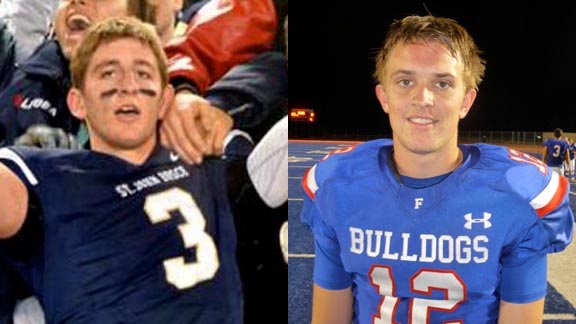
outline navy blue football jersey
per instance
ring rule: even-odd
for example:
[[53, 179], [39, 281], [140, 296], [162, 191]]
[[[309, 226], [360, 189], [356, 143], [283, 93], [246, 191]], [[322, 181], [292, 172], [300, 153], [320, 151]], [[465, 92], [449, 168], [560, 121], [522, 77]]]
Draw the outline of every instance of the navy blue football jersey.
[[545, 259], [545, 254], [561, 251], [573, 240], [573, 215], [568, 202], [569, 181], [549, 169], [540, 161], [530, 155], [503, 147], [484, 144], [460, 146], [465, 158], [462, 164], [438, 183], [416, 188], [406, 185], [391, 166], [392, 144], [391, 140], [375, 140], [334, 152], [311, 168], [302, 180], [305, 194], [302, 219], [314, 233], [316, 248], [314, 280], [317, 285], [332, 290], [353, 287], [355, 323], [496, 323], [500, 299], [515, 303], [525, 303], [544, 298], [546, 291], [546, 275], [533, 278], [511, 289], [503, 280], [531, 266], [534, 259]]
[[0, 149], [0, 160], [22, 179], [39, 210], [42, 239], [34, 253], [22, 258], [16, 253], [9, 253], [15, 266], [25, 278], [40, 300], [48, 323], [242, 323], [242, 289], [236, 263], [236, 234], [227, 196], [224, 160], [208, 158], [202, 165], [187, 165], [171, 152], [158, 147], [144, 164], [137, 166], [115, 157], [91, 151], [40, 150], [19, 147]]

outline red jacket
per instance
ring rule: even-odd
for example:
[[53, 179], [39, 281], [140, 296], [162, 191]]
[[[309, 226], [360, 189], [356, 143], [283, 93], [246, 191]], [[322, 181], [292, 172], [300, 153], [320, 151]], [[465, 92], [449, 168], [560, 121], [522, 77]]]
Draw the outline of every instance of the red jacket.
[[185, 36], [172, 40], [165, 48], [169, 61], [169, 69], [170, 79], [176, 84], [187, 83], [193, 85], [199, 94], [203, 94], [207, 88], [234, 66], [247, 61], [256, 55], [272, 48], [278, 25], [275, 7], [272, 0], [212, 0], [202, 7], [189, 23]]

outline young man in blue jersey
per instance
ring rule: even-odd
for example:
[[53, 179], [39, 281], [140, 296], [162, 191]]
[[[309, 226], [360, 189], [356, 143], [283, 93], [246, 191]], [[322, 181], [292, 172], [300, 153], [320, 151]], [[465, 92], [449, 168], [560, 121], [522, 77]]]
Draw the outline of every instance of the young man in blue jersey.
[[564, 250], [571, 241], [573, 233], [573, 215], [568, 202], [569, 183], [532, 156], [504, 147], [484, 144], [458, 145], [458, 122], [470, 111], [486, 68], [480, 52], [469, 33], [454, 20], [430, 16], [409, 16], [392, 24], [376, 60], [376, 96], [388, 116], [393, 132], [393, 140], [375, 140], [334, 152], [311, 168], [302, 179], [305, 195], [302, 219], [312, 230], [315, 240], [315, 260], [312, 323], [522, 323], [541, 323], [547, 286], [546, 269], [546, 254]]
[[191, 165], [159, 145], [157, 125], [172, 100], [173, 92], [168, 82], [166, 57], [153, 27], [132, 18], [113, 18], [94, 25], [81, 42], [71, 64], [73, 87], [68, 96], [68, 103], [75, 117], [86, 121], [91, 140], [91, 150], [43, 150], [22, 147], [0, 148], [0, 252], [24, 278], [41, 303], [48, 323], [242, 323], [242, 290], [236, 262], [235, 230], [228, 200], [222, 159], [207, 159], [200, 165]]
[[556, 128], [553, 133], [553, 138], [545, 140], [543, 144], [544, 146], [544, 152], [542, 156], [542, 161], [552, 170], [558, 173], [559, 175], [564, 176], [564, 164], [569, 165], [570, 162], [569, 149], [570, 144], [563, 138], [563, 130], [560, 128]]

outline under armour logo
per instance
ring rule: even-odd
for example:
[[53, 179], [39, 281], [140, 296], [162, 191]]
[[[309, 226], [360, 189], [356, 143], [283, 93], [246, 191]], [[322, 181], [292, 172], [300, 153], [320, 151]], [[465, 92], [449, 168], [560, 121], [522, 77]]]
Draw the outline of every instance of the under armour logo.
[[415, 198], [415, 205], [414, 209], [419, 209], [423, 202], [423, 198]]
[[491, 218], [491, 214], [487, 212], [483, 212], [483, 218], [479, 218], [473, 219], [471, 213], [464, 215], [465, 220], [467, 221], [464, 226], [467, 229], [472, 229], [472, 224], [475, 223], [483, 223], [484, 229], [486, 229], [492, 226], [491, 222], [488, 220]]

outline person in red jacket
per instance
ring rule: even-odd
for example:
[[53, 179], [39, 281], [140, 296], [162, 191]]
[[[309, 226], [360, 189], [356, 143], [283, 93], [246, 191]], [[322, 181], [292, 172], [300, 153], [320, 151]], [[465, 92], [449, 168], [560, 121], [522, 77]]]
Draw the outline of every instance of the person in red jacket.
[[166, 43], [165, 50], [170, 62], [169, 73], [172, 83], [178, 87], [182, 82], [193, 88], [194, 93], [203, 94], [207, 88], [234, 66], [249, 60], [257, 54], [272, 48], [278, 27], [278, 19], [273, 1], [269, 0], [252, 1], [232, 0], [212, 0], [202, 6], [189, 22], [185, 35], [173, 37]]
[[[160, 15], [155, 26], [166, 26], [164, 40], [170, 39], [164, 49], [170, 61], [169, 71], [171, 82], [177, 90], [174, 103], [164, 119], [161, 129], [162, 143], [178, 152], [182, 158], [190, 162], [201, 163], [203, 155], [217, 155], [221, 153], [223, 139], [232, 127], [232, 120], [227, 114], [223, 114], [202, 97], [206, 89], [233, 67], [273, 48], [278, 29], [278, 17], [273, 0], [252, 1], [230, 0], [211, 0], [202, 2], [200, 8], [190, 21], [184, 35], [177, 35], [170, 29], [174, 22], [163, 23], [163, 19], [174, 19], [174, 15]], [[166, 6], [172, 6], [173, 11], [179, 9], [178, 1], [157, 4], [157, 10], [166, 10]], [[188, 121], [200, 121], [194, 123]]]

